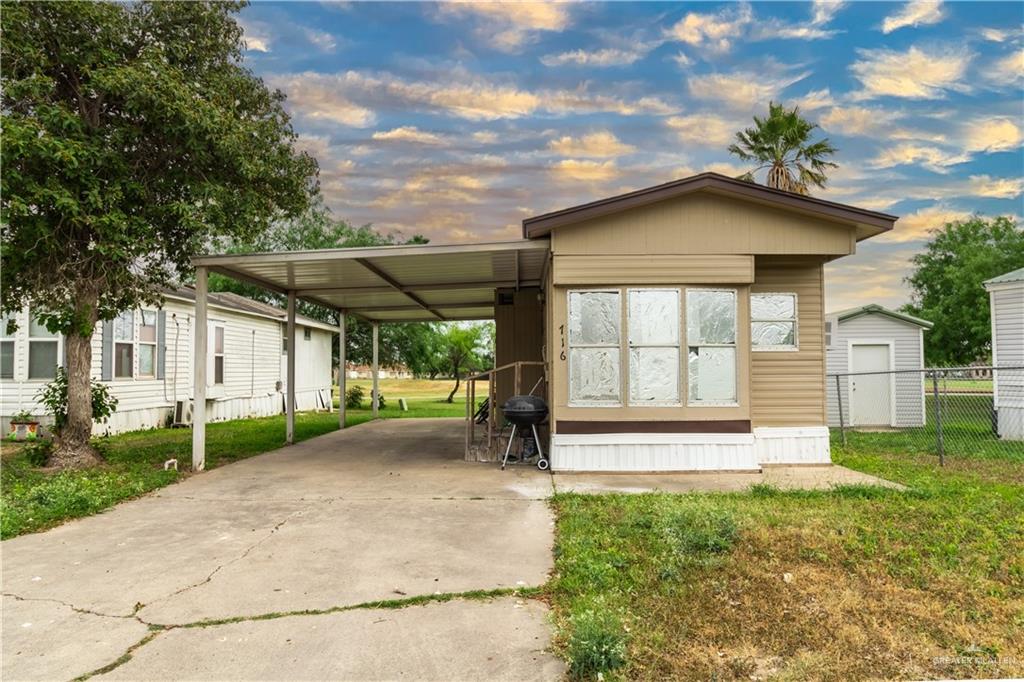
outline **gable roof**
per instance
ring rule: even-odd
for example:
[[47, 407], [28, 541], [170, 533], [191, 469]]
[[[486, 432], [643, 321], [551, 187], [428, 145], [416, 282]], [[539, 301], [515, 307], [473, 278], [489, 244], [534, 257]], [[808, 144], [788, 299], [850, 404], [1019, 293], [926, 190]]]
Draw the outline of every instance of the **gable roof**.
[[891, 230], [898, 217], [890, 215], [784, 191], [710, 172], [697, 175], [525, 219], [522, 222], [524, 237], [530, 239], [545, 236], [555, 228], [701, 191], [725, 195], [848, 224], [856, 227], [858, 241]]
[[983, 282], [983, 284], [987, 289], [990, 285], [1005, 284], [1019, 282], [1024, 282], [1024, 268], [1019, 268], [1019, 269], [997, 276]]
[[877, 304], [869, 304], [858, 307], [827, 314], [826, 317], [836, 317], [840, 322], [870, 314], [876, 314], [884, 316], [900, 321], [919, 326], [925, 329], [931, 329], [934, 325], [932, 322], [900, 312], [891, 310]]
[[[287, 322], [287, 312], [275, 306], [248, 298], [232, 292], [208, 292], [209, 305], [266, 318], [272, 318], [283, 323]], [[196, 298], [194, 287], [181, 287], [176, 289], [164, 291], [165, 296], [194, 303]], [[327, 331], [336, 332], [335, 326], [296, 313], [296, 323], [304, 326], [313, 327]]]

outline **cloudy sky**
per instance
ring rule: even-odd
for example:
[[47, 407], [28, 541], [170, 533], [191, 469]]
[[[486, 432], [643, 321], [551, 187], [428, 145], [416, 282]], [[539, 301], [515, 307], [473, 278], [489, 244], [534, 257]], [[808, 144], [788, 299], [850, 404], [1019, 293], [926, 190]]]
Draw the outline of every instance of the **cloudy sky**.
[[1021, 215], [1024, 186], [1024, 34], [1024, 5], [1017, 3], [631, 3], [504, 4], [256, 3], [242, 11], [247, 64], [271, 85], [285, 92], [303, 146], [319, 159], [324, 198], [339, 218], [409, 235], [421, 233], [438, 243], [519, 238], [522, 218], [708, 170], [735, 175], [747, 170], [725, 151], [733, 135], [773, 99], [798, 105], [840, 149], [830, 187], [818, 196], [902, 216], [894, 233], [861, 244], [857, 255], [828, 266], [829, 310], [872, 302], [895, 306], [905, 302], [908, 258], [921, 249], [928, 229], [969, 213]]

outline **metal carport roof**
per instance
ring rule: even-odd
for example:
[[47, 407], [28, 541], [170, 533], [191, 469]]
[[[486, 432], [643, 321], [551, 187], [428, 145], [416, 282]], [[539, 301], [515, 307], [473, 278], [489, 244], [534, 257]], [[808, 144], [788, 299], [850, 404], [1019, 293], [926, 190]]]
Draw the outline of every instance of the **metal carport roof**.
[[297, 298], [343, 311], [371, 321], [388, 322], [471, 320], [493, 318], [495, 289], [540, 285], [549, 252], [548, 239], [458, 245], [413, 245], [268, 253], [204, 255], [193, 259], [194, 265], [283, 294], [294, 291]]

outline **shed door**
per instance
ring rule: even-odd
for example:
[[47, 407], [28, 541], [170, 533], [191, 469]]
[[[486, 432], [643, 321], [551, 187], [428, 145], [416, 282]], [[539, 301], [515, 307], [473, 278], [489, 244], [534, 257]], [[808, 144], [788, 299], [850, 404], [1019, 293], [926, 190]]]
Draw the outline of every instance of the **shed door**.
[[[868, 426], [891, 425], [891, 399], [891, 374], [850, 376], [851, 408], [851, 421], [853, 425]], [[856, 344], [851, 347], [851, 372], [887, 372], [890, 368], [890, 346], [881, 344]]]

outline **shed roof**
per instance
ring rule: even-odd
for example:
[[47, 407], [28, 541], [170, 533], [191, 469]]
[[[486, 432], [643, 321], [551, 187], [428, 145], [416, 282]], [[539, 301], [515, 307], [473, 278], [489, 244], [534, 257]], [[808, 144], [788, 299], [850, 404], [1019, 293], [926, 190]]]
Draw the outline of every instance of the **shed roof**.
[[876, 314], [919, 326], [926, 329], [931, 329], [934, 325], [932, 322], [913, 316], [886, 308], [877, 304], [869, 304], [862, 306], [848, 309], [827, 314], [827, 317], [836, 317], [840, 322], [870, 314]]
[[987, 288], [989, 285], [1004, 284], [1019, 282], [1024, 282], [1024, 268], [1019, 268], [1019, 269], [1011, 271], [985, 281], [983, 284]]
[[495, 291], [500, 288], [539, 286], [547, 263], [549, 244], [547, 240], [519, 241], [456, 245], [412, 245], [248, 254], [203, 255], [192, 260], [195, 265], [284, 294], [293, 289], [298, 298], [375, 321], [388, 322], [491, 319], [494, 315]]
[[619, 195], [524, 219], [522, 223], [524, 237], [532, 239], [546, 235], [555, 228], [701, 191], [724, 195], [847, 224], [855, 228], [857, 241], [891, 230], [898, 217], [887, 214], [784, 191], [710, 172], [706, 172], [689, 177]]

